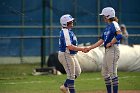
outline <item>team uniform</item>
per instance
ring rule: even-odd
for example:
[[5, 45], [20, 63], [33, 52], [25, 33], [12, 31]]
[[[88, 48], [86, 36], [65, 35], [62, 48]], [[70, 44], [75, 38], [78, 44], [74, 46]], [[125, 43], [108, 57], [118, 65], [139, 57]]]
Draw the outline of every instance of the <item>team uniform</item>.
[[110, 25], [109, 23], [107, 27], [106, 27], [102, 36], [103, 41], [104, 39], [105, 54], [103, 59], [102, 70], [102, 75], [104, 76], [106, 85], [110, 87], [111, 87], [111, 83], [113, 83], [114, 88], [118, 88], [114, 86], [118, 86], [118, 82], [117, 69], [117, 65], [120, 53], [119, 48], [119, 46], [118, 46], [120, 42], [121, 41], [118, 41], [110, 47], [108, 48], [106, 48], [107, 43], [111, 42], [111, 41], [116, 35], [116, 31], [120, 30], [119, 26], [117, 22], [113, 21]]
[[68, 91], [63, 93], [75, 93], [74, 84], [74, 80], [80, 75], [81, 71], [81, 70], [78, 60], [76, 59], [76, 55], [78, 51], [76, 51], [70, 50], [66, 47], [72, 45], [77, 46], [78, 44], [77, 39], [75, 35], [71, 29], [63, 28], [62, 29], [60, 32], [59, 45], [59, 51], [58, 58], [60, 62], [63, 66], [66, 72], [67, 76], [67, 78], [65, 82], [63, 87], [67, 88]]
[[73, 45], [77, 46], [78, 44], [77, 39], [74, 33], [70, 30], [66, 29], [62, 29], [60, 32], [59, 47], [59, 55], [58, 57], [60, 62], [62, 63], [67, 74], [67, 79], [69, 79], [74, 80], [75, 78], [76, 77], [80, 75], [81, 71], [81, 69], [78, 61], [75, 56], [76, 56], [77, 52], [78, 51], [75, 51], [67, 49], [68, 44], [69, 45]]
[[[120, 41], [122, 37], [122, 33], [121, 35], [119, 24], [115, 21], [111, 21], [109, 22], [106, 20], [111, 20], [115, 18], [115, 10], [113, 8], [109, 7], [103, 9], [101, 14], [99, 15], [103, 15], [104, 19], [105, 17], [105, 22], [108, 22], [108, 24], [105, 29], [102, 35], [101, 39], [103, 40], [105, 49], [105, 54], [103, 59], [102, 70], [102, 74], [104, 78], [107, 90], [107, 93], [112, 93], [112, 89], [113, 89], [113, 93], [118, 93], [118, 84], [117, 67], [118, 61], [120, 54], [119, 47]], [[117, 41], [113, 44], [110, 43], [114, 41], [115, 40]], [[110, 46], [108, 45], [109, 43], [110, 45]]]

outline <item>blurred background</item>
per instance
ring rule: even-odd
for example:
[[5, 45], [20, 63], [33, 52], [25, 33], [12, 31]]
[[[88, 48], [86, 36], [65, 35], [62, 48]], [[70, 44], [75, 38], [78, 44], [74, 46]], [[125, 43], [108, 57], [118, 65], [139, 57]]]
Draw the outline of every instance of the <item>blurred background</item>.
[[[0, 6], [0, 62], [1, 64], [14, 63], [33, 63], [40, 62], [40, 59], [41, 60], [46, 62], [49, 55], [58, 51], [58, 44], [59, 32], [61, 28], [59, 20], [62, 15], [65, 14], [70, 14], [74, 17], [76, 22], [73, 30], [77, 37], [79, 42], [79, 44], [91, 44], [96, 42], [99, 38], [106, 24], [103, 23], [101, 18], [99, 14], [104, 7], [108, 7], [109, 6], [114, 8], [116, 12], [116, 16], [117, 16], [119, 20], [119, 24], [125, 24], [127, 28], [129, 35], [128, 42], [129, 40], [129, 45], [140, 44], [140, 9], [139, 5], [140, 1], [138, 0], [81, 0], [27, 0], [0, 0], [1, 1]], [[45, 58], [43, 57], [41, 58], [40, 56], [45, 56]]]

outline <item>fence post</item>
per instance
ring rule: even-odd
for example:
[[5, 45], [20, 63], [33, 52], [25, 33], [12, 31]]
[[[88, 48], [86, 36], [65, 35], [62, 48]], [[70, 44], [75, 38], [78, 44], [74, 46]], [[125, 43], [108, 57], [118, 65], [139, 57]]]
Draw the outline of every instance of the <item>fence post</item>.
[[46, 31], [45, 33], [46, 28], [45, 24], [46, 25], [45, 23], [46, 19], [46, 8], [45, 10], [46, 6], [45, 8], [46, 2], [46, 0], [42, 0], [42, 31], [41, 44], [41, 67], [42, 69], [46, 60], [46, 42], [45, 37], [42, 36], [46, 36]]
[[[24, 43], [24, 39], [22, 37], [20, 40], [20, 63], [23, 63], [24, 62], [23, 57]], [[24, 16], [25, 12], [24, 13], [25, 9], [25, 2], [26, 1], [22, 0], [21, 4], [22, 2], [21, 6], [22, 4], [21, 9], [21, 16], [20, 14], [21, 18], [21, 25], [24, 26], [24, 20], [25, 14]], [[21, 31], [20, 36], [23, 37], [24, 29], [25, 28], [21, 28]]]

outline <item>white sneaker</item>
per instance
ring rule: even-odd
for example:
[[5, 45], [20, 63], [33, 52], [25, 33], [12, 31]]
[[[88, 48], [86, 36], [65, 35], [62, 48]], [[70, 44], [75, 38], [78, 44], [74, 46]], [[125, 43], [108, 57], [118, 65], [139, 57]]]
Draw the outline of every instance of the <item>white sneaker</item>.
[[65, 87], [63, 84], [62, 86], [61, 84], [60, 89], [63, 93], [70, 93], [68, 87]]

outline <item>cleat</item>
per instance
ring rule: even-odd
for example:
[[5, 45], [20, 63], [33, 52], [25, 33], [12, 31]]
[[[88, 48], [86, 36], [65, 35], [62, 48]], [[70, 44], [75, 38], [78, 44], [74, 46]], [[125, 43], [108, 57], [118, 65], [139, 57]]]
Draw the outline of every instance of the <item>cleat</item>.
[[60, 89], [62, 92], [63, 93], [70, 93], [68, 88], [63, 85], [62, 86], [61, 84]]

